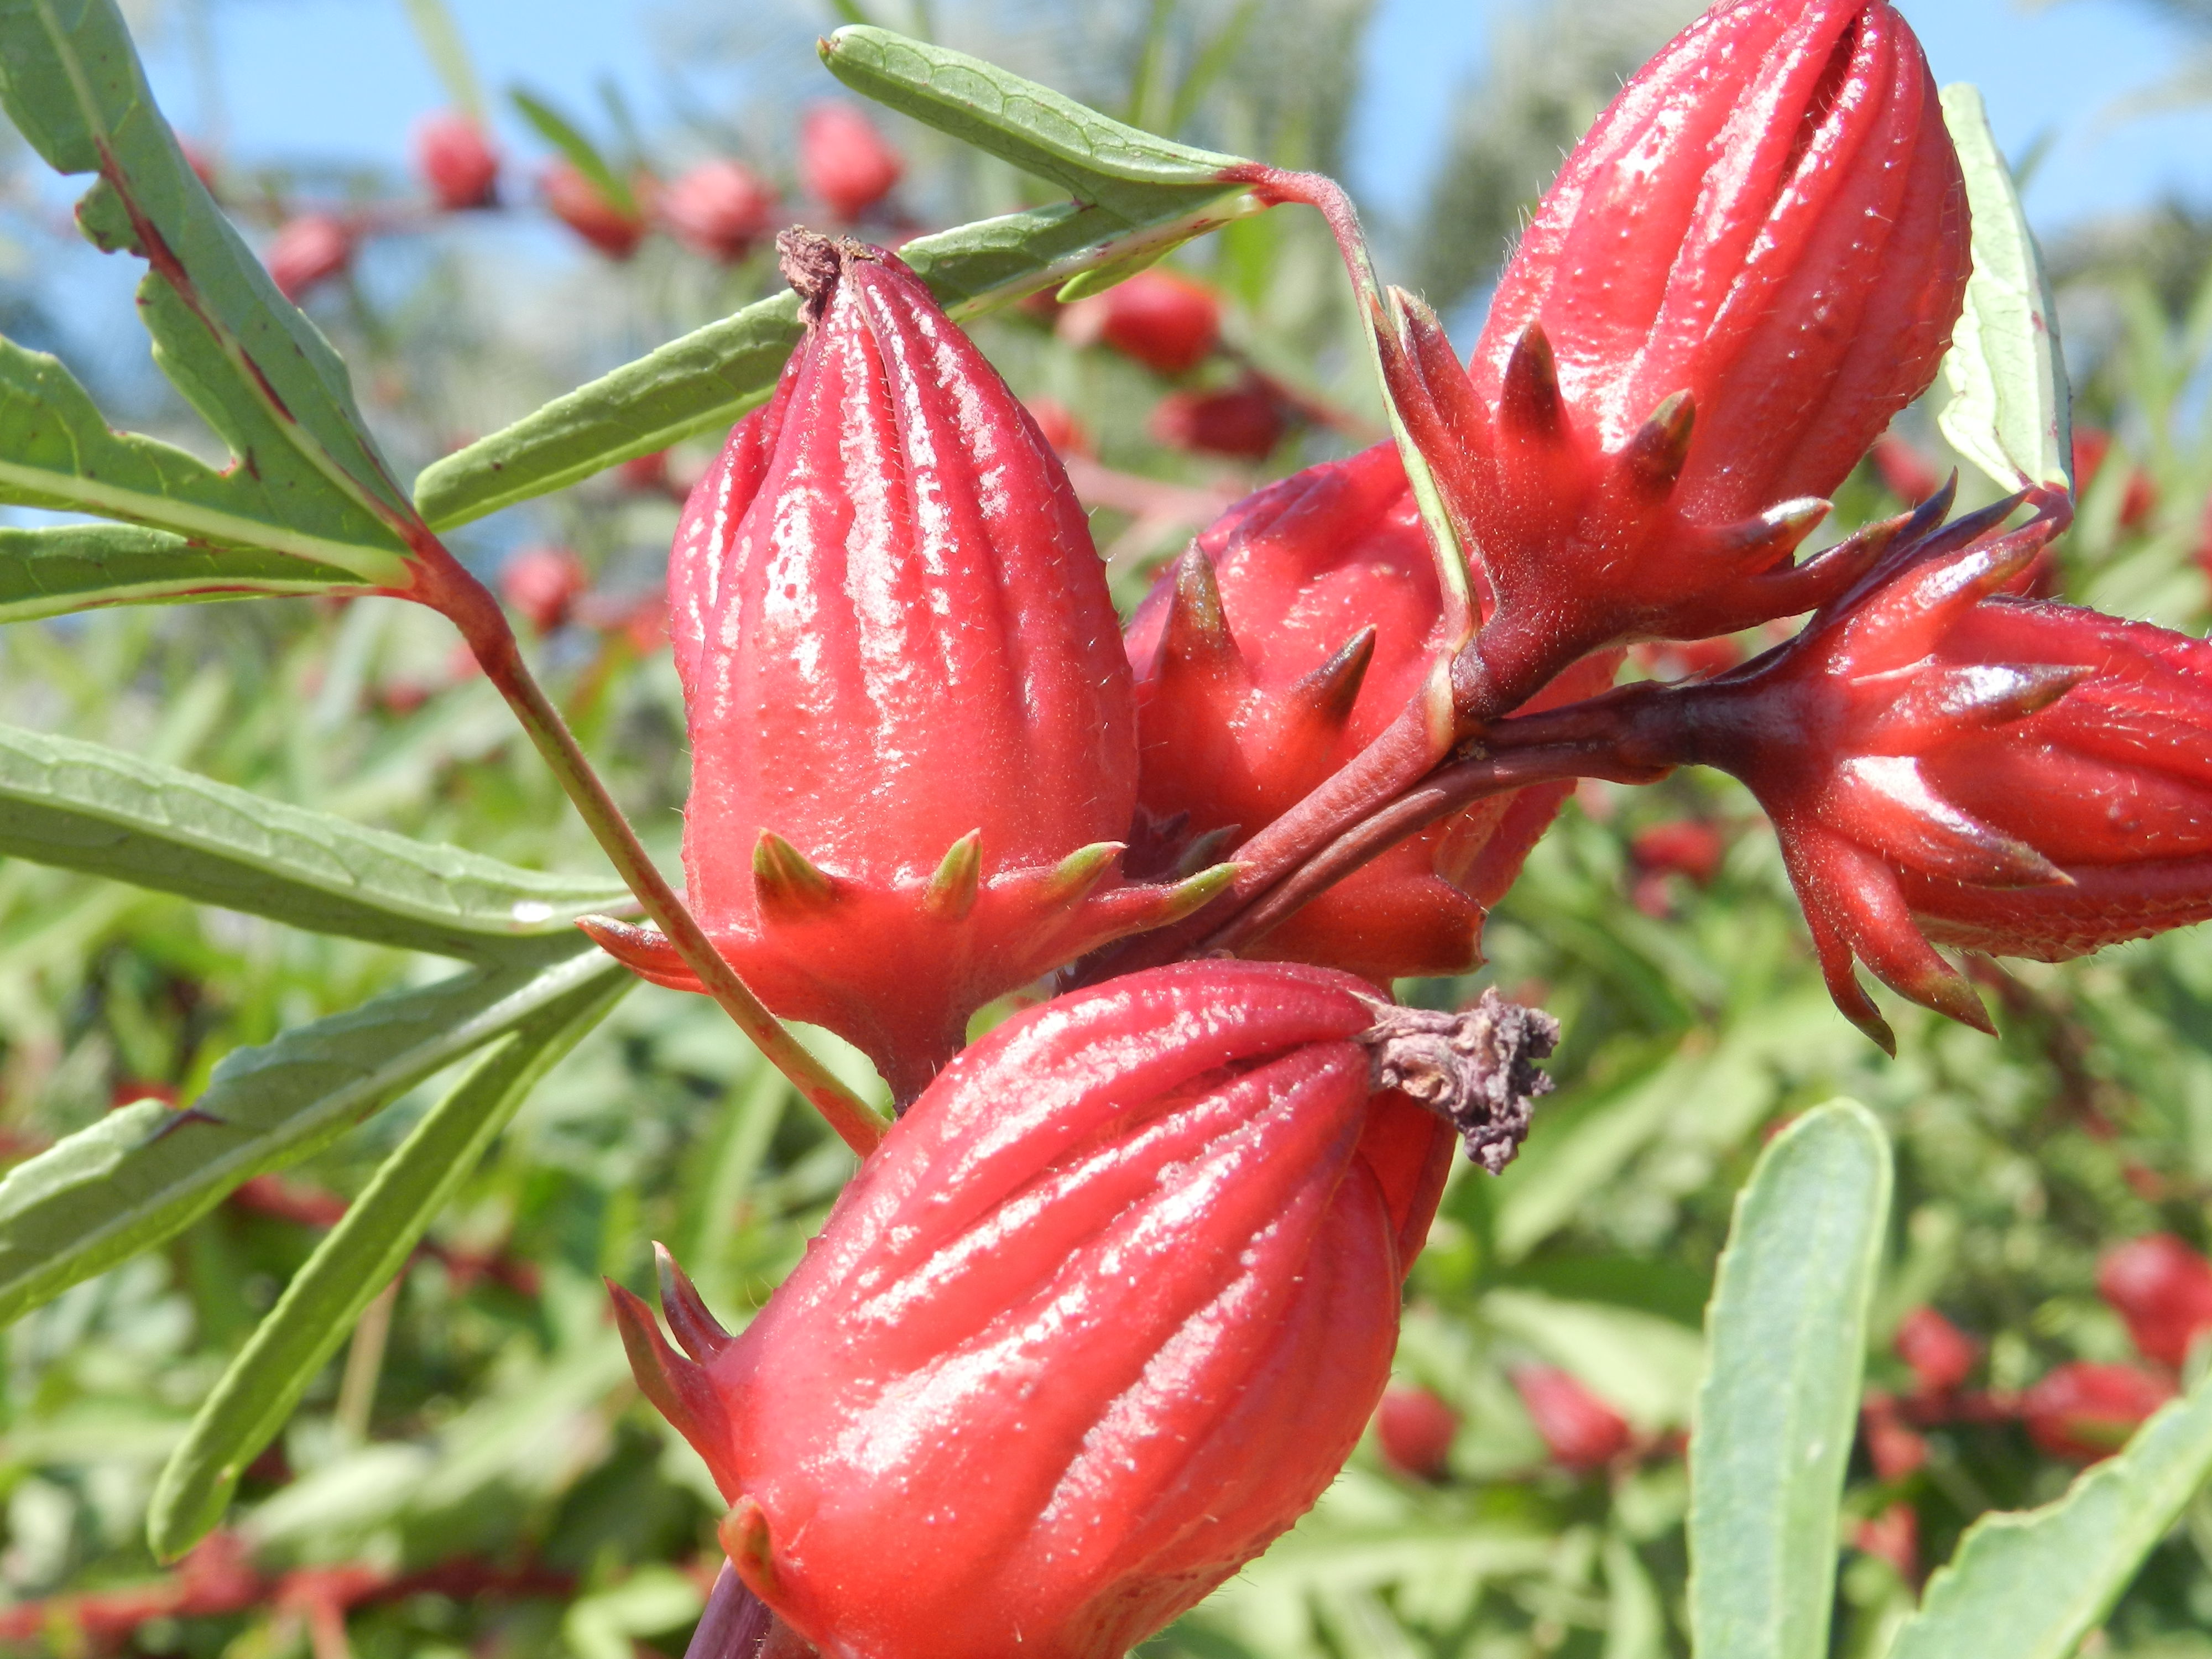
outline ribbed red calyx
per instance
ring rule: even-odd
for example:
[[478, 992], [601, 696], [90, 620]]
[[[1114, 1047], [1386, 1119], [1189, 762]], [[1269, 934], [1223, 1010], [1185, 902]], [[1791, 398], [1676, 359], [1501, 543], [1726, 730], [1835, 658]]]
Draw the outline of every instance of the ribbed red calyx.
[[[1115, 1659], [1235, 1571], [1312, 1504], [1356, 1443], [1388, 1379], [1402, 1276], [1425, 1237], [1450, 1153], [1444, 1121], [1375, 1081], [1420, 1073], [1423, 1034], [1391, 1035], [1392, 1012], [1352, 977], [1312, 968], [1211, 960], [1136, 973], [1019, 1014], [953, 1061], [864, 1164], [799, 1267], [739, 1338], [724, 1335], [678, 1273], [664, 1274], [664, 1304], [689, 1360], [670, 1349], [641, 1302], [617, 1290], [617, 1304], [641, 1384], [700, 1452], [732, 1506], [722, 1538], [746, 1583], [825, 1655], [860, 1659]], [[1528, 1084], [1524, 1053], [1489, 1076], [1509, 1093]]]
[[2075, 607], [2005, 597], [2000, 590], [2035, 559], [2060, 522], [2048, 514], [2008, 535], [1996, 532], [2010, 501], [1927, 534], [1948, 502], [1937, 497], [1873, 573], [1818, 613], [1799, 636], [1742, 668], [1706, 684], [1614, 702], [1651, 757], [1720, 766], [1748, 783], [1773, 821], [1833, 994], [1846, 1013], [1886, 1044], [1888, 1030], [1852, 975], [1855, 956], [1899, 993], [1963, 1021], [1990, 1029], [1978, 997], [1929, 941], [2052, 961], [2212, 916], [2212, 643]]
[[1510, 710], [1565, 663], [1605, 645], [1642, 638], [1699, 639], [1810, 608], [1857, 572], [1844, 561], [1790, 562], [1832, 492], [1897, 411], [1929, 385], [1960, 309], [1970, 263], [1964, 185], [1919, 44], [1886, 0], [1735, 0], [1707, 11], [1632, 80], [1571, 155], [1507, 269], [1466, 377], [1457, 376], [1434, 321], [1415, 307], [1410, 330], [1425, 394], [1413, 396], [1411, 425], [1498, 595], [1498, 610], [1464, 672], [1462, 706], [1484, 720]]
[[[1126, 636], [1137, 684], [1140, 806], [1156, 825], [1182, 823], [1181, 835], [1225, 854], [1292, 806], [1379, 735], [1416, 695], [1440, 656], [1454, 647], [1427, 540], [1395, 449], [1383, 444], [1343, 460], [1311, 467], [1246, 498], [1206, 531], [1139, 606]], [[1484, 908], [1502, 895], [1565, 794], [1565, 785], [1483, 800], [1403, 842], [1322, 895], [1252, 946], [1248, 954], [1338, 966], [1371, 979], [1464, 971], [1477, 963]], [[1586, 694], [1610, 680], [1610, 663], [1577, 675]]]
[[1534, 1364], [1517, 1367], [1511, 1373], [1512, 1382], [1554, 1462], [1576, 1473], [1587, 1473], [1604, 1467], [1628, 1449], [1635, 1439], [1632, 1427], [1613, 1408], [1595, 1396], [1573, 1375], [1552, 1365]]
[[[781, 241], [811, 319], [769, 405], [744, 421], [687, 505], [672, 554], [669, 596], [694, 757], [684, 842], [690, 902], [709, 934], [772, 1010], [834, 1029], [872, 1055], [902, 1099], [910, 1098], [961, 1043], [969, 1016], [984, 1003], [1121, 933], [1177, 918], [1218, 890], [1218, 871], [1170, 887], [1120, 885], [1115, 871], [1134, 803], [1136, 761], [1128, 675], [1102, 568], [1061, 465], [1017, 399], [908, 270], [890, 254], [794, 232]], [[602, 926], [594, 935], [647, 976], [689, 988], [696, 984], [658, 936]]]

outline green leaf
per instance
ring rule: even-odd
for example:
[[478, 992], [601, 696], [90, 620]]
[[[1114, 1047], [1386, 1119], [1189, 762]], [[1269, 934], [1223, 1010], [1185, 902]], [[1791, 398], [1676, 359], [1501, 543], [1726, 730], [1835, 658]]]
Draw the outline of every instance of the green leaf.
[[1823, 1659], [1827, 1651], [1838, 1545], [1838, 1503], [1853, 1438], [1865, 1352], [1868, 1310], [1888, 1211], [1892, 1180], [1889, 1146], [1878, 1122], [1858, 1103], [1840, 1100], [1806, 1114], [1769, 1146], [1738, 1200], [1707, 1323], [1711, 1366], [1700, 1394], [1690, 1452], [1690, 1618], [1697, 1659]]
[[542, 972], [474, 970], [419, 989], [399, 992], [284, 1033], [270, 1043], [231, 1053], [217, 1066], [204, 1095], [184, 1112], [149, 1100], [120, 1109], [13, 1169], [0, 1183], [0, 1324], [179, 1231], [247, 1178], [304, 1158], [437, 1071], [503, 1036], [570, 994], [624, 983], [628, 970], [588, 949]]
[[2049, 280], [2008, 168], [1989, 126], [1978, 89], [1962, 82], [1942, 89], [1942, 111], [1963, 168], [1972, 220], [1972, 274], [1943, 371], [1951, 396], [1937, 422], [1954, 447], [2008, 491], [2038, 483], [2072, 491], [2070, 398]]
[[580, 131], [546, 101], [521, 87], [511, 88], [508, 97], [516, 109], [538, 132], [564, 155], [615, 207], [625, 213], [635, 213], [637, 206], [630, 187], [617, 173], [599, 150]]
[[193, 541], [174, 534], [125, 525], [88, 524], [31, 529], [0, 527], [0, 623], [33, 620], [99, 606], [223, 599], [258, 595], [324, 592], [362, 586], [356, 573], [272, 551]]
[[823, 63], [846, 86], [1063, 188], [1078, 200], [1140, 211], [1162, 186], [1218, 192], [1226, 171], [1252, 165], [1243, 158], [1181, 144], [1114, 119], [1066, 96], [981, 59], [872, 26], [842, 27], [818, 46]]
[[[690, 435], [728, 425], [766, 399], [801, 333], [797, 295], [787, 292], [747, 307], [549, 403], [524, 419], [429, 465], [416, 478], [416, 497], [424, 517], [438, 529], [448, 528], [588, 477], [620, 461], [662, 449]], [[1066, 203], [979, 222], [908, 242], [898, 250], [956, 320], [969, 319], [1044, 289], [1056, 289], [1084, 270], [1171, 247], [1236, 218], [1261, 210], [1259, 203], [1237, 190], [1216, 185], [1211, 191], [1155, 191], [1149, 210], [1127, 216], [1102, 206]]]
[[1953, 1559], [1930, 1579], [1919, 1612], [1899, 1632], [1888, 1659], [2065, 1659], [2100, 1621], [2212, 1473], [2212, 1377], [2148, 1419], [2121, 1453], [2082, 1474], [2062, 1499], [2033, 1512], [1986, 1515], [1967, 1532]]
[[538, 963], [574, 953], [574, 917], [622, 902], [627, 894], [615, 883], [536, 873], [450, 846], [422, 842], [263, 797], [100, 745], [0, 726], [0, 854], [83, 872], [322, 932], [481, 962]]
[[484, 100], [466, 46], [457, 23], [445, 0], [406, 0], [406, 9], [419, 41], [453, 108], [480, 125], [485, 123]]
[[149, 1540], [157, 1558], [168, 1561], [182, 1554], [220, 1520], [242, 1471], [279, 1431], [321, 1368], [344, 1342], [357, 1318], [396, 1273], [538, 1079], [599, 1022], [628, 988], [602, 974], [540, 1007], [480, 1060], [444, 1099], [422, 1118], [303, 1266], [204, 1402], [155, 1486], [149, 1516]]
[[221, 473], [163, 444], [110, 432], [81, 389], [52, 359], [9, 345], [0, 362], [0, 499], [86, 511], [196, 537], [289, 552], [390, 586], [404, 582], [410, 506], [367, 436], [342, 362], [311, 323], [284, 298], [190, 168], [150, 94], [115, 0], [0, 0], [0, 101], [29, 142], [58, 172], [101, 175], [78, 207], [80, 223], [96, 245], [148, 259], [138, 307], [161, 368], [233, 451], [238, 465]]

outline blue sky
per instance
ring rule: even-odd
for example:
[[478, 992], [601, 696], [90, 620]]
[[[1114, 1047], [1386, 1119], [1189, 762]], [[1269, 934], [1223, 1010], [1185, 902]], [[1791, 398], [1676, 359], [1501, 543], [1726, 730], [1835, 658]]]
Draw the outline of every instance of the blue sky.
[[[2113, 100], [2172, 73], [2189, 38], [2128, 0], [1904, 0], [1904, 9], [1926, 42], [1939, 80], [1971, 79], [1983, 85], [2001, 143], [2017, 155], [2049, 128], [2057, 141], [2030, 189], [2030, 209], [2046, 229], [2174, 191], [2212, 202], [2212, 109], [2120, 122], [2109, 115]], [[208, 8], [234, 153], [249, 161], [280, 156], [400, 161], [411, 116], [444, 100], [407, 25], [403, 0], [231, 0]], [[647, 118], [665, 105], [668, 56], [681, 53], [665, 28], [666, 9], [647, 0], [452, 0], [483, 79], [495, 88], [521, 80], [581, 110], [599, 76], [611, 76]], [[1358, 116], [1354, 188], [1378, 207], [1406, 201], [1426, 171], [1453, 96], [1480, 56], [1486, 18], [1503, 0], [1382, 0], [1370, 41], [1368, 95]], [[174, 30], [148, 45], [160, 96], [186, 131], [206, 125], [187, 37]]]

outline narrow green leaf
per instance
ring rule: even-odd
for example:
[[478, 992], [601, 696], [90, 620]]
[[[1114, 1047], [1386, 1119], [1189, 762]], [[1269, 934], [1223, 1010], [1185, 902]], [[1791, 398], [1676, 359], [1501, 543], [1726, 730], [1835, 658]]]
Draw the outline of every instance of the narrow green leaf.
[[2212, 1376], [2148, 1419], [2121, 1453], [2082, 1474], [2061, 1500], [2033, 1512], [1986, 1515], [1969, 1530], [1954, 1557], [1929, 1583], [1920, 1611], [1900, 1630], [1888, 1659], [2067, 1659], [2106, 1614], [2212, 1474]]
[[833, 75], [855, 90], [1061, 187], [1079, 201], [1097, 203], [1121, 211], [1145, 211], [1151, 197], [1164, 186], [1218, 192], [1225, 171], [1251, 165], [1242, 158], [1183, 145], [1114, 119], [1065, 95], [978, 58], [877, 27], [848, 24], [819, 44], [820, 56]]
[[628, 987], [599, 975], [545, 1005], [500, 1041], [416, 1127], [309, 1258], [203, 1403], [186, 1435], [161, 1472], [149, 1510], [149, 1538], [155, 1557], [168, 1561], [184, 1553], [220, 1520], [241, 1473], [282, 1428], [316, 1375], [343, 1344], [363, 1310], [396, 1273], [539, 1079], [603, 1018]]
[[[801, 332], [796, 295], [786, 293], [755, 303], [556, 399], [524, 419], [431, 465], [416, 480], [416, 498], [425, 519], [441, 530], [578, 482], [627, 459], [657, 451], [688, 436], [728, 425], [766, 399]], [[1209, 191], [1157, 190], [1147, 210], [1126, 217], [1103, 206], [1067, 203], [971, 224], [908, 242], [898, 252], [957, 320], [973, 318], [1044, 289], [1056, 289], [1082, 271], [1173, 246], [1261, 208], [1242, 191], [1217, 185]]]
[[1708, 1320], [1710, 1361], [1691, 1443], [1690, 1609], [1693, 1650], [1700, 1659], [1823, 1659], [1827, 1651], [1838, 1545], [1838, 1504], [1855, 1427], [1866, 1344], [1866, 1320], [1890, 1200], [1891, 1153], [1880, 1124], [1858, 1103], [1842, 1100], [1808, 1112], [1770, 1145], [1739, 1197]]
[[220, 545], [133, 526], [89, 523], [32, 529], [0, 528], [0, 623], [33, 620], [99, 606], [223, 599], [261, 595], [325, 592], [361, 587], [359, 577], [349, 571], [261, 549]]
[[482, 125], [486, 119], [483, 97], [461, 33], [446, 0], [406, 0], [406, 9], [417, 37], [453, 108]]
[[0, 1182], [0, 1324], [179, 1231], [246, 1179], [305, 1158], [444, 1066], [503, 1036], [572, 992], [623, 983], [628, 972], [593, 949], [539, 972], [476, 970], [418, 989], [392, 994], [227, 1056], [189, 1111], [147, 1100], [119, 1109], [13, 1169]]
[[422, 842], [263, 797], [100, 745], [0, 726], [0, 854], [83, 872], [322, 932], [472, 960], [521, 963], [569, 956], [576, 949], [574, 917], [622, 902], [626, 892], [611, 881], [538, 874], [450, 846]]
[[515, 108], [541, 137], [556, 148], [617, 208], [626, 213], [635, 211], [636, 204], [629, 184], [617, 174], [596, 146], [577, 127], [545, 100], [519, 86], [510, 88], [508, 97]]
[[[404, 580], [406, 545], [396, 527], [410, 521], [412, 508], [367, 436], [342, 362], [307, 319], [283, 297], [190, 168], [152, 97], [115, 0], [0, 0], [0, 102], [33, 147], [60, 173], [101, 175], [79, 205], [79, 220], [95, 245], [148, 260], [138, 306], [162, 370], [232, 449], [240, 465], [221, 476], [163, 447], [86, 425], [91, 404], [51, 360], [12, 349], [0, 371], [0, 496], [43, 505], [65, 505], [212, 539], [275, 547], [389, 583]], [[81, 458], [63, 453], [73, 437], [90, 441]], [[175, 494], [174, 509], [155, 506]]]
[[1951, 398], [1939, 417], [1939, 426], [1954, 447], [2008, 491], [2038, 483], [2071, 491], [2070, 398], [2049, 280], [2009, 170], [1990, 129], [1980, 94], [1971, 83], [1960, 82], [1942, 89], [1942, 112], [1962, 164], [1972, 218], [1972, 276], [1943, 369]]
[[[152, 438], [113, 430], [78, 382], [57, 359], [0, 338], [0, 501], [129, 520], [183, 538], [263, 548], [289, 558], [297, 579], [330, 567], [332, 584], [404, 585], [406, 569], [396, 542], [373, 519], [349, 503], [316, 499], [322, 492], [280, 465], [217, 471], [184, 450]], [[265, 432], [248, 440], [240, 453], [258, 458], [267, 453]]]

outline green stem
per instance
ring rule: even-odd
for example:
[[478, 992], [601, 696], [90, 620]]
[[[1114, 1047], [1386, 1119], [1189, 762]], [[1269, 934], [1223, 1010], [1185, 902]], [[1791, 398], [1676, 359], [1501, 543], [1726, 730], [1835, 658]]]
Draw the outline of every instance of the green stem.
[[850, 1147], [866, 1158], [889, 1127], [876, 1111], [826, 1070], [749, 990], [654, 865], [558, 712], [529, 671], [510, 625], [491, 593], [425, 532], [428, 544], [418, 550], [418, 585], [405, 595], [438, 609], [455, 623], [491, 683], [498, 689], [623, 880], [706, 991]]

